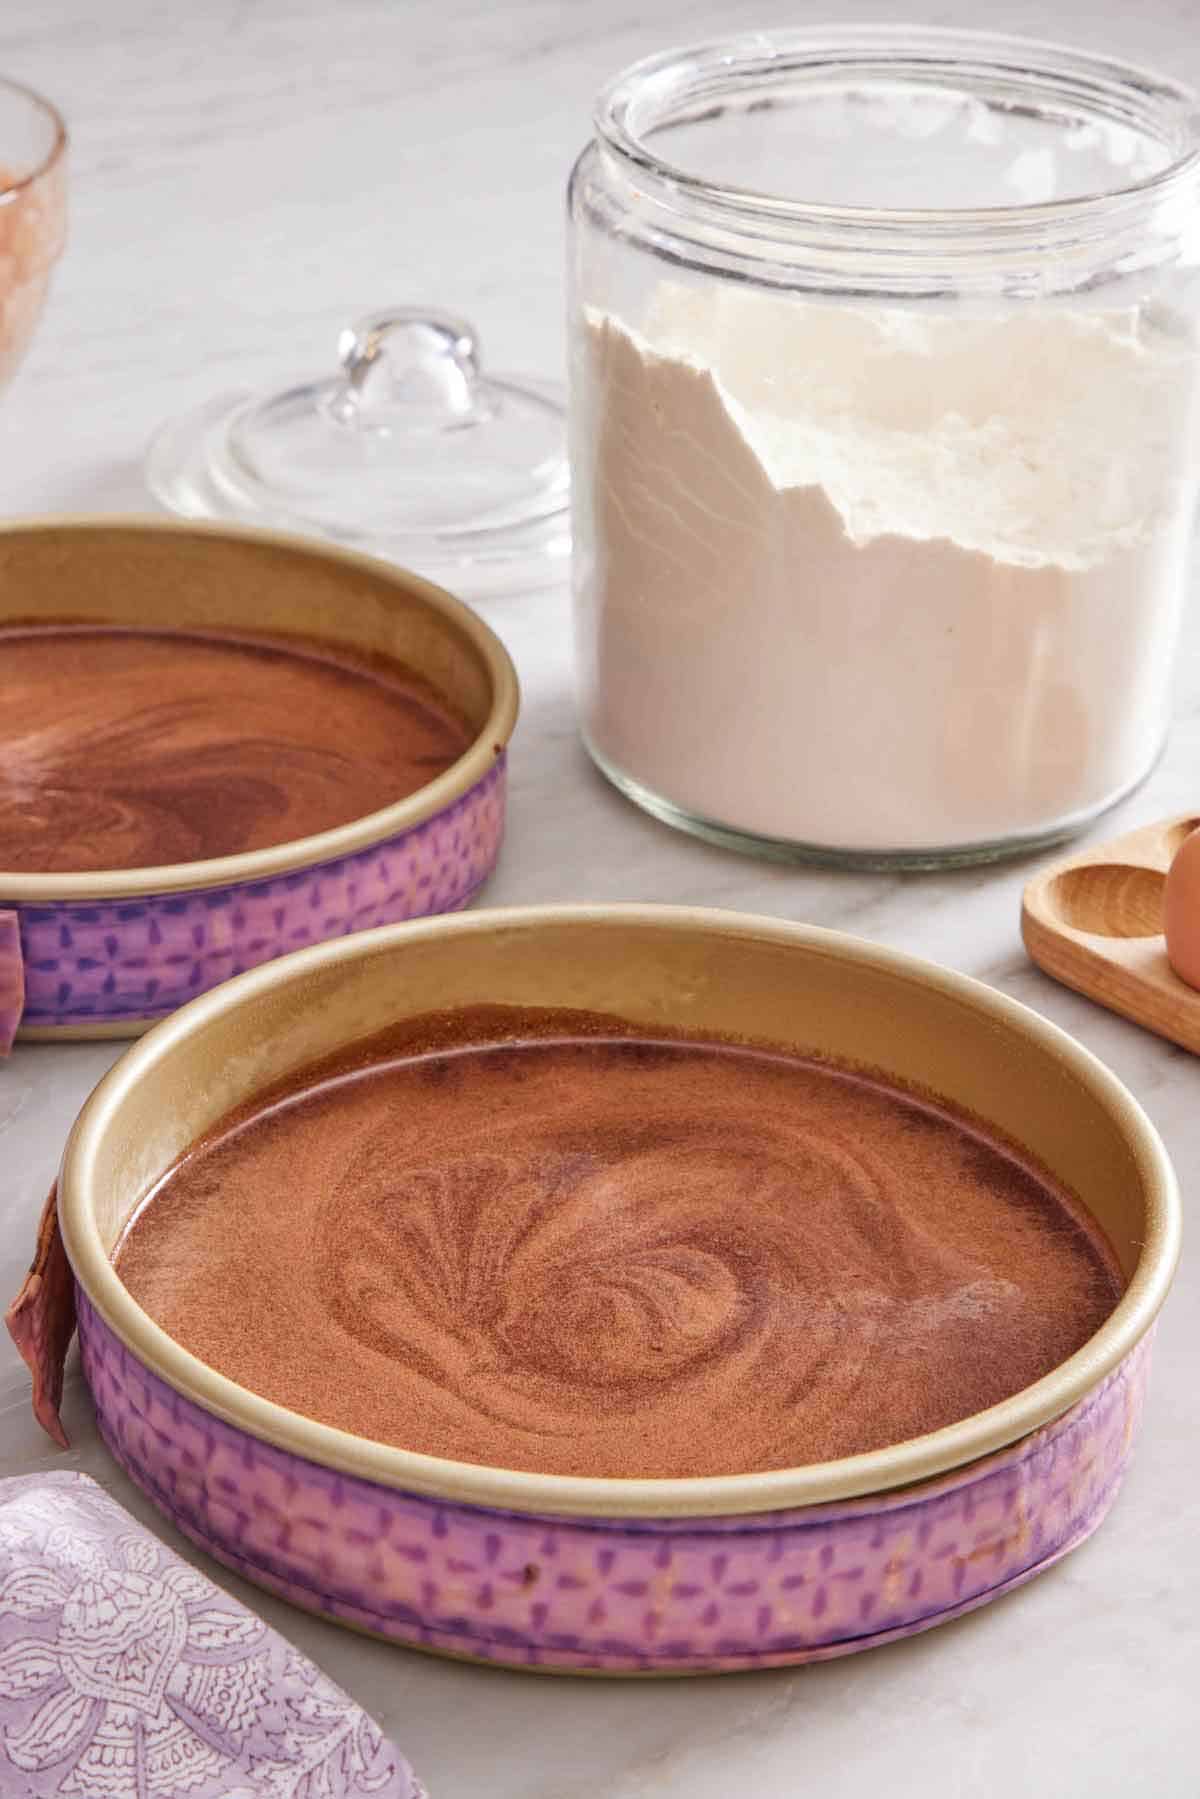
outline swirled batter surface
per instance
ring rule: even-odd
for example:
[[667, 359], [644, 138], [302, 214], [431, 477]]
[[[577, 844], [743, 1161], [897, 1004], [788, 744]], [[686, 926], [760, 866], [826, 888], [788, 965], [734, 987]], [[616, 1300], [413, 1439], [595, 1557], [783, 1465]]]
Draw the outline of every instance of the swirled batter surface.
[[425, 682], [395, 663], [219, 635], [63, 626], [0, 631], [0, 869], [30, 873], [80, 873], [201, 860], [281, 844], [350, 822], [407, 796], [448, 768], [469, 745], [472, 732]]
[[383, 1442], [466, 1461], [563, 1474], [668, 1477], [770, 1470], [883, 1446], [962, 1418], [1033, 1382], [1082, 1345], [1112, 1309], [1123, 1285], [1109, 1246], [1075, 1202], [1050, 1179], [946, 1109], [853, 1072], [747, 1048], [592, 1034], [390, 1054], [384, 1044], [239, 1114], [178, 1164], [135, 1218], [117, 1252], [118, 1273], [135, 1298], [178, 1342], [237, 1382], [298, 1412]]

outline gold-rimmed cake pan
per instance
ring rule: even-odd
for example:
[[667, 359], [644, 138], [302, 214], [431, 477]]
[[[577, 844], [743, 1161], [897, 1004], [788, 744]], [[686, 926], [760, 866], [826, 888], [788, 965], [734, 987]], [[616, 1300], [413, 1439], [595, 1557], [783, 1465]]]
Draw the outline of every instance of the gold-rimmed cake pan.
[[465, 906], [496, 863], [503, 831], [507, 747], [518, 713], [518, 688], [511, 661], [495, 633], [463, 603], [413, 574], [359, 554], [265, 531], [147, 519], [85, 517], [14, 522], [0, 526], [0, 626], [67, 621], [175, 631], [233, 631], [393, 659], [428, 682], [465, 720], [472, 734], [468, 749], [446, 771], [397, 802], [333, 829], [254, 851], [180, 864], [84, 873], [0, 872], [0, 1053], [16, 1035], [32, 1038], [129, 1036], [229, 976], [320, 939]]
[[[930, 1627], [1020, 1585], [1086, 1539], [1115, 1499], [1140, 1415], [1151, 1333], [1178, 1258], [1179, 1199], [1159, 1136], [1128, 1091], [1085, 1049], [1033, 1012], [968, 978], [843, 934], [737, 914], [658, 907], [563, 907], [478, 913], [368, 933], [289, 956], [197, 999], [130, 1048], [91, 1096], [69, 1138], [31, 1275], [9, 1318], [34, 1373], [37, 1415], [57, 1435], [63, 1356], [77, 1317], [84, 1368], [104, 1439], [118, 1462], [184, 1533], [228, 1566], [302, 1606], [398, 1643], [521, 1667], [597, 1673], [694, 1672], [760, 1667], [839, 1655]], [[290, 1412], [221, 1377], [167, 1336], [131, 1298], [109, 1259], [125, 1223], [173, 1162], [233, 1108], [306, 1066], [408, 1018], [477, 1004], [600, 1011], [645, 1031], [677, 1030], [770, 1044], [860, 1065], [945, 1098], [1017, 1143], [1074, 1192], [1107, 1234], [1128, 1284], [1113, 1313], [1077, 1354], [1000, 1404], [933, 1433], [833, 1462], [768, 1472], [673, 1480], [575, 1478], [456, 1463], [381, 1445]]]

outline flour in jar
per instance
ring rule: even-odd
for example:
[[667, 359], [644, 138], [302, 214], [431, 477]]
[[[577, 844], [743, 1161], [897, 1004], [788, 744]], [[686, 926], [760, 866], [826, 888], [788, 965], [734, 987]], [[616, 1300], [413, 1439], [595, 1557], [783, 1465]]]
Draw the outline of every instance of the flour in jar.
[[888, 309], [662, 283], [638, 331], [611, 314], [588, 310], [575, 375], [578, 660], [583, 731], [604, 766], [682, 813], [744, 833], [834, 849], [913, 852], [1037, 836], [1104, 806], [1148, 772], [1165, 735], [1196, 488], [1196, 351], [1145, 311], [1046, 306], [990, 315]]

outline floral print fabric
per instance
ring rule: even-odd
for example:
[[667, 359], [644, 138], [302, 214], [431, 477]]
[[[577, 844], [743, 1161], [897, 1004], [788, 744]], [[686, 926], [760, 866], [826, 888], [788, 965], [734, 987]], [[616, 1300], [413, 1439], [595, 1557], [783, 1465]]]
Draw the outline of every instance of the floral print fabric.
[[360, 1708], [263, 1622], [145, 1531], [86, 1475], [61, 1473], [0, 1481], [0, 1791], [9, 1799], [426, 1799], [405, 1761]]

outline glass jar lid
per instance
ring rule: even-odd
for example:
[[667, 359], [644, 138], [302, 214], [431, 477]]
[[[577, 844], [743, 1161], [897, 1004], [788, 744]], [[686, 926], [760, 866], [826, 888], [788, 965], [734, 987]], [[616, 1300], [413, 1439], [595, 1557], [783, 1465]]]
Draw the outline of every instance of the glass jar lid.
[[188, 517], [232, 519], [318, 534], [382, 554], [439, 581], [477, 592], [545, 584], [564, 573], [570, 545], [564, 412], [561, 395], [552, 383], [484, 374], [475, 332], [458, 318], [428, 310], [400, 308], [367, 316], [343, 330], [338, 340], [339, 372], [268, 395], [225, 394], [160, 429], [147, 452], [146, 477], [151, 491], [167, 508]]

